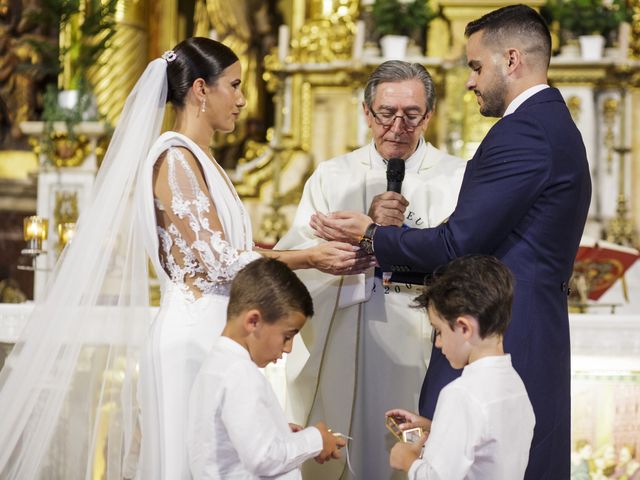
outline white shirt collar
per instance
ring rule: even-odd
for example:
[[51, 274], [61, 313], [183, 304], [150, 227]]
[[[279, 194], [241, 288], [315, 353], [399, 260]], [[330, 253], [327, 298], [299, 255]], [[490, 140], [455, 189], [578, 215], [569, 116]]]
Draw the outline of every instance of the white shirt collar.
[[247, 349], [234, 340], [228, 337], [221, 335], [217, 341], [218, 345], [225, 350], [233, 353], [248, 360], [252, 360]]
[[514, 98], [505, 111], [502, 117], [504, 117], [515, 112], [517, 108], [529, 98], [539, 92], [550, 87], [546, 84], [539, 84], [534, 86], [527, 89]]
[[[405, 160], [405, 172], [417, 173], [420, 167], [421, 161], [423, 156], [421, 150], [426, 143], [423, 137], [420, 137], [419, 142], [413, 154], [409, 158]], [[372, 139], [371, 146], [371, 169], [382, 169], [386, 170], [386, 160], [382, 158], [376, 149], [374, 141]]]
[[512, 366], [511, 358], [510, 354], [506, 353], [502, 355], [492, 355], [480, 358], [469, 364], [465, 366], [463, 371], [463, 375], [477, 369], [496, 368], [503, 368]]

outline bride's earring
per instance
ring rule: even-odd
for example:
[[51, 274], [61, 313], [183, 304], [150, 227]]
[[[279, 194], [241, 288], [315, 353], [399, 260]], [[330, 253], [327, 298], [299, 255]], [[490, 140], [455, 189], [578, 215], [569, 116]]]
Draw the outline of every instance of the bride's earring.
[[202, 98], [200, 111], [203, 113], [205, 113], [206, 110], [205, 101], [207, 99], [203, 98]]

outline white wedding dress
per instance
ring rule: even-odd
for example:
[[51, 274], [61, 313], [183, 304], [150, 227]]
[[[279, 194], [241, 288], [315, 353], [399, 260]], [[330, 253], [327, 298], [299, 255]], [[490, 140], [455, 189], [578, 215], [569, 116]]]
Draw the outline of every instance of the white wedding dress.
[[[160, 136], [153, 146], [139, 173], [136, 195], [138, 215], [145, 245], [161, 284], [162, 297], [160, 310], [152, 325], [140, 363], [139, 397], [140, 401], [142, 442], [137, 478], [159, 480], [190, 479], [186, 442], [187, 406], [192, 383], [206, 355], [225, 325], [229, 290], [232, 279], [242, 267], [260, 256], [252, 250], [252, 232], [249, 218], [229, 179], [192, 140], [175, 132], [167, 132]], [[154, 179], [159, 175], [158, 165], [166, 161], [167, 183], [153, 190]], [[180, 150], [174, 147], [184, 147], [196, 155], [199, 165], [191, 165]], [[218, 216], [224, 232], [215, 231], [209, 223], [213, 210]]]
[[[52, 273], [45, 293], [35, 306], [0, 374], [0, 479], [7, 480], [106, 479], [179, 479], [189, 476], [183, 430], [190, 384], [204, 355], [224, 324], [226, 313], [226, 293], [235, 272], [258, 255], [252, 251], [251, 231], [247, 216], [225, 173], [192, 141], [174, 132], [159, 136], [167, 98], [167, 60], [162, 58], [151, 61], [128, 97], [87, 203], [81, 212], [73, 242], [66, 247]], [[148, 255], [162, 284], [163, 298], [159, 314], [154, 321], [149, 304]], [[155, 207], [153, 184], [154, 173], [163, 174], [156, 190], [159, 202]], [[187, 148], [197, 157], [185, 163], [178, 146]], [[216, 231], [209, 226], [214, 207], [221, 222]], [[141, 421], [143, 434], [142, 459], [138, 458]], [[155, 172], [156, 161], [164, 153], [162, 167]]]

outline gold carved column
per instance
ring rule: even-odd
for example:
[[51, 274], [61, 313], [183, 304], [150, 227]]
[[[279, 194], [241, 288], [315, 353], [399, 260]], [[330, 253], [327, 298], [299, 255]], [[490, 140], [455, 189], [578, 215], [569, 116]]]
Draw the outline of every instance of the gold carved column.
[[116, 32], [111, 46], [102, 56], [101, 61], [102, 65], [96, 67], [89, 72], [89, 79], [94, 88], [99, 110], [111, 124], [115, 125], [125, 101], [128, 95], [147, 64], [149, 58], [147, 21], [148, 15], [147, 0], [121, 0], [118, 4], [116, 18], [117, 23]]

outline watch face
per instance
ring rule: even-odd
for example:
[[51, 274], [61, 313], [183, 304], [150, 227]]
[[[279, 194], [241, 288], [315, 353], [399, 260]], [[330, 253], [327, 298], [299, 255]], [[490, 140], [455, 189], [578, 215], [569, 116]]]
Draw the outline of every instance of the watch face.
[[366, 237], [362, 239], [361, 239], [359, 243], [359, 247], [364, 250], [367, 254], [373, 254], [373, 244], [371, 239]]

